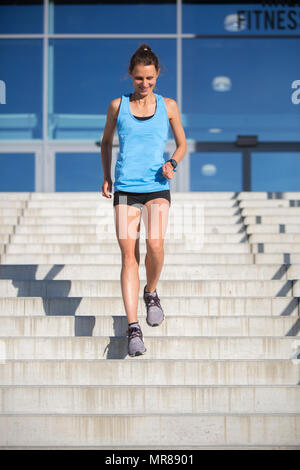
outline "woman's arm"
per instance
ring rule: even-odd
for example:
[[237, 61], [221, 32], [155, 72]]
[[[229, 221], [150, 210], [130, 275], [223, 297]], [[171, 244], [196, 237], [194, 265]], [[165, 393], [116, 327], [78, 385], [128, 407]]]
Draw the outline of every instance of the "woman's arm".
[[[166, 104], [170, 123], [176, 144], [176, 149], [174, 153], [171, 158], [175, 160], [178, 164], [182, 160], [186, 153], [187, 149], [186, 139], [184, 130], [181, 121], [180, 113], [176, 101], [172, 99], [168, 99]], [[163, 166], [163, 176], [170, 178], [174, 177], [174, 172], [173, 167], [170, 162], [166, 162]]]
[[111, 198], [112, 186], [111, 170], [112, 154], [112, 149], [114, 133], [116, 128], [117, 117], [121, 98], [119, 98], [112, 101], [111, 102], [108, 109], [106, 122], [101, 142], [101, 158], [104, 177], [104, 182], [102, 186], [102, 195], [108, 198]]

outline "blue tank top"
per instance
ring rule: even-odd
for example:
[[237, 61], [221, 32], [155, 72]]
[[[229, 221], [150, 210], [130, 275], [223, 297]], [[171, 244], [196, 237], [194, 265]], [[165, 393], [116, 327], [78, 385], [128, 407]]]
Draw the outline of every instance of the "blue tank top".
[[121, 96], [121, 103], [117, 120], [117, 128], [119, 139], [120, 150], [115, 167], [115, 176], [114, 187], [115, 191], [123, 191], [143, 193], [170, 189], [169, 180], [162, 175], [162, 166], [166, 161], [164, 157], [164, 151], [170, 126], [167, 111], [163, 97], [155, 93], [156, 101], [156, 110], [154, 116], [146, 120], [140, 120], [134, 117], [130, 109], [129, 103], [130, 93]]

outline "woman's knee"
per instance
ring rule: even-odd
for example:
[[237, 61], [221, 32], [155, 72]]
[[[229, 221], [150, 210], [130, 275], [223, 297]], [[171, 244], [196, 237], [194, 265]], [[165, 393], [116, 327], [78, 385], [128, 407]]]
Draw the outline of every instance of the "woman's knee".
[[133, 249], [131, 246], [131, 249], [121, 249], [122, 261], [122, 265], [125, 266], [133, 266], [139, 263], [139, 250], [137, 246], [136, 245]]
[[132, 256], [123, 256], [122, 254], [122, 267], [129, 268], [138, 268], [139, 266], [139, 261], [134, 255]]
[[164, 240], [160, 239], [147, 239], [146, 242], [147, 252], [151, 253], [154, 255], [158, 255], [163, 253], [164, 251]]

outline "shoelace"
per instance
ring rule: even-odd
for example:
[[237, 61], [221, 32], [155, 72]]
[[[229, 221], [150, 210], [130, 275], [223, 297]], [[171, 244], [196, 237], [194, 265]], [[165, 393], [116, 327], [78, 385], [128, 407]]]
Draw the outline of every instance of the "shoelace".
[[140, 328], [136, 327], [131, 327], [133, 328], [129, 328], [126, 333], [128, 338], [131, 339], [137, 337], [143, 338], [142, 337], [142, 332]]
[[152, 298], [154, 297], [149, 296], [145, 296], [145, 301], [147, 305], [147, 306], [151, 306], [155, 305], [156, 306], [161, 307], [160, 304], [160, 300], [156, 294], [156, 297]]

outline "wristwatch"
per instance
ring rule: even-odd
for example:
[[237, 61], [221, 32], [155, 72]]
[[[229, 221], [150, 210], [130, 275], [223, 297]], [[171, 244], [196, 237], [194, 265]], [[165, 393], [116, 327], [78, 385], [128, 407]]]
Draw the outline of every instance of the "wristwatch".
[[172, 158], [168, 160], [171, 164], [171, 166], [172, 164], [174, 171], [177, 166], [177, 161], [174, 159]]

